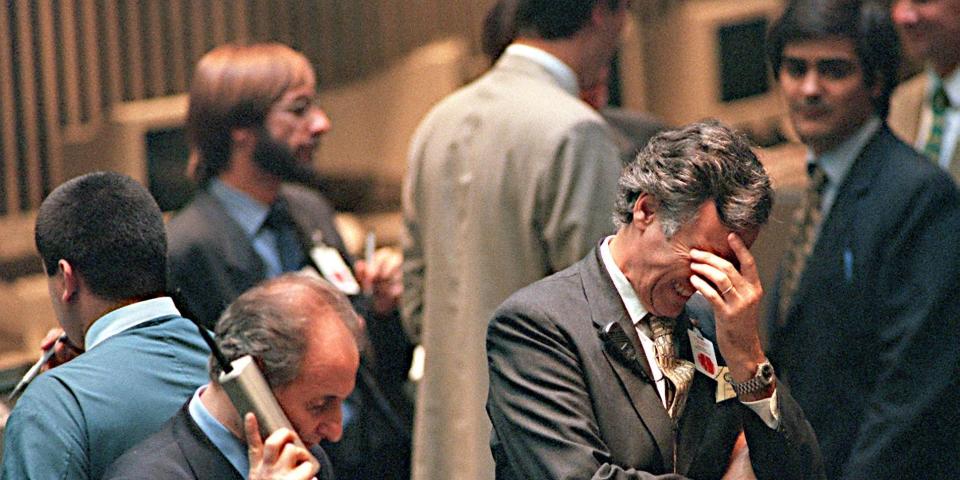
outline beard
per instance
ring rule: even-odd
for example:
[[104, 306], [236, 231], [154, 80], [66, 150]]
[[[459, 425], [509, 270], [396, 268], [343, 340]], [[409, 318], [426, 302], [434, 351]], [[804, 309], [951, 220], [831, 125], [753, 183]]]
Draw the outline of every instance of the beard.
[[307, 186], [315, 187], [320, 184], [320, 177], [310, 164], [304, 164], [288, 146], [274, 139], [264, 127], [259, 127], [257, 134], [257, 141], [253, 153], [253, 160], [256, 165], [265, 172], [277, 177], [282, 181], [303, 184]]

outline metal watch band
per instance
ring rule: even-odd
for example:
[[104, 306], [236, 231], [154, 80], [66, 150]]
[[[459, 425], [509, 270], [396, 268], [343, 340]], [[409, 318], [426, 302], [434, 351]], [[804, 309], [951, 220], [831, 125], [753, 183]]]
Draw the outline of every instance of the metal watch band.
[[[730, 384], [737, 396], [741, 396], [761, 391], [770, 385], [775, 377], [772, 366], [768, 360], [758, 364], [757, 371], [753, 378], [741, 383], [736, 382], [730, 378]], [[770, 374], [764, 375], [765, 370]]]

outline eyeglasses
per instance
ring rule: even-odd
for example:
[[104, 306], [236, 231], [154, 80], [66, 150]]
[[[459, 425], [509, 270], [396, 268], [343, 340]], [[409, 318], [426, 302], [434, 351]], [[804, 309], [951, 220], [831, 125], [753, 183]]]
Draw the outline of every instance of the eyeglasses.
[[321, 109], [319, 98], [316, 94], [311, 96], [304, 96], [298, 97], [285, 106], [280, 104], [274, 105], [282, 111], [300, 117], [306, 116], [310, 111], [313, 108]]

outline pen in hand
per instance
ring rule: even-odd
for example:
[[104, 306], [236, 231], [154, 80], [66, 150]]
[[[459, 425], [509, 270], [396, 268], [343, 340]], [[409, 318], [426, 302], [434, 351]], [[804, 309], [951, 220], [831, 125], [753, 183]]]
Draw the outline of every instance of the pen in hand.
[[64, 333], [44, 351], [39, 359], [26, 373], [7, 397], [7, 401], [9, 402], [18, 397], [31, 381], [40, 374], [42, 367], [56, 354], [56, 348], [59, 343], [67, 341], [67, 335]]
[[[374, 258], [376, 240], [376, 236], [374, 232], [368, 232], [365, 239], [364, 258], [368, 274], [373, 264]], [[365, 281], [364, 294], [370, 297], [373, 293], [373, 282]]]

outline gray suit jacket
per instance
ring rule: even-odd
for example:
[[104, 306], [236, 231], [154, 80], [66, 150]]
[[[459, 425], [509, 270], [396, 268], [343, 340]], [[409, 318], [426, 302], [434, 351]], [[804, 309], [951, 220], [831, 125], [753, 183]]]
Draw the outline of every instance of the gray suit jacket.
[[498, 304], [519, 288], [574, 263], [591, 249], [596, 239], [614, 230], [609, 216], [621, 167], [619, 154], [600, 115], [561, 86], [549, 72], [528, 59], [507, 53], [481, 78], [443, 100], [421, 123], [412, 141], [404, 193], [404, 218], [409, 236], [404, 259], [404, 315], [408, 328], [426, 349], [425, 374], [419, 389], [415, 431], [414, 478], [489, 478], [493, 470], [487, 444], [489, 425], [482, 406], [487, 387], [483, 340], [488, 319]]
[[[715, 403], [716, 381], [696, 372], [686, 408], [676, 427], [666, 413], [655, 386], [645, 381], [602, 342], [598, 331], [610, 322], [618, 322], [627, 334], [644, 367], [648, 369], [636, 331], [596, 249], [576, 265], [517, 292], [498, 309], [488, 329], [487, 344], [490, 373], [490, 390], [487, 408], [495, 430], [491, 445], [497, 464], [497, 479], [529, 478], [614, 479], [647, 478], [721, 478], [727, 466], [733, 444], [741, 428], [745, 430], [755, 473], [759, 479], [823, 478], [815, 436], [804, 415], [785, 388], [777, 387], [781, 419], [780, 430], [770, 430], [754, 412], [734, 399]], [[676, 335], [680, 357], [693, 358], [686, 332], [690, 325], [686, 313], [678, 319]]]

